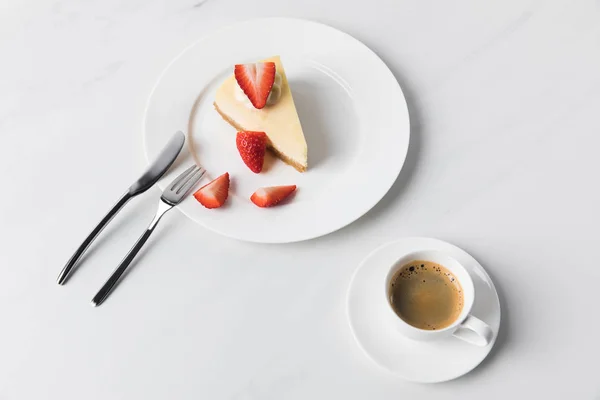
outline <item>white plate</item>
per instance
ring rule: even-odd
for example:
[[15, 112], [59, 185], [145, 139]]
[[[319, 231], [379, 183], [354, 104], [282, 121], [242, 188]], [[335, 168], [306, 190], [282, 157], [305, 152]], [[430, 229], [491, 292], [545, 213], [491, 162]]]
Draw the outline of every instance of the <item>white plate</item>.
[[[347, 308], [350, 326], [359, 345], [370, 359], [383, 368], [408, 380], [423, 383], [443, 382], [459, 377], [469, 372], [482, 362], [489, 353], [495, 342], [499, 329], [501, 313], [498, 295], [492, 281], [481, 265], [471, 256], [460, 248], [439, 240], [427, 238], [406, 238], [385, 245], [375, 250], [363, 261], [354, 274], [348, 291]], [[494, 339], [485, 347], [475, 346], [453, 337], [433, 342], [417, 342], [401, 336], [383, 315], [379, 294], [384, 290], [386, 277], [391, 266], [400, 258], [407, 254], [423, 250], [431, 250], [445, 252], [458, 261], [467, 269], [473, 278], [475, 290], [475, 302], [472, 309], [472, 314], [487, 323], [494, 332]]]
[[[377, 55], [351, 36], [325, 25], [302, 20], [276, 18], [256, 20], [237, 24], [202, 39], [187, 49], [172, 62], [160, 78], [149, 99], [144, 122], [145, 151], [150, 160], [156, 155], [175, 130], [188, 128], [188, 142], [192, 152], [207, 170], [209, 179], [228, 171], [233, 179], [227, 206], [217, 210], [206, 210], [190, 196], [179, 207], [184, 214], [207, 228], [227, 236], [248, 241], [275, 243], [292, 242], [314, 238], [340, 229], [365, 214], [385, 195], [399, 174], [405, 159], [409, 141], [409, 116], [401, 88], [391, 72]], [[235, 130], [222, 120], [212, 105], [216, 88], [232, 72], [234, 64], [262, 59], [274, 55], [281, 55], [308, 144], [309, 170], [302, 174], [278, 160], [267, 160], [269, 167], [260, 174], [254, 174], [242, 163], [235, 145]], [[294, 198], [286, 204], [268, 209], [259, 209], [250, 202], [249, 197], [258, 187], [296, 183], [298, 190]], [[162, 188], [190, 163], [181, 162], [158, 184]]]

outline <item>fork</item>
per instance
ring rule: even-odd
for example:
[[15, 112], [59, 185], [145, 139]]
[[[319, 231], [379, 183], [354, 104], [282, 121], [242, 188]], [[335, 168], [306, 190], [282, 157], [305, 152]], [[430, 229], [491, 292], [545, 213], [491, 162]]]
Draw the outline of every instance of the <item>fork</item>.
[[172, 182], [168, 185], [161, 196], [156, 214], [147, 228], [124, 258], [116, 269], [92, 300], [92, 306], [100, 306], [112, 291], [125, 271], [146, 242], [154, 230], [156, 226], [164, 214], [182, 201], [183, 199], [203, 176], [205, 172], [204, 168], [194, 165], [183, 172]]

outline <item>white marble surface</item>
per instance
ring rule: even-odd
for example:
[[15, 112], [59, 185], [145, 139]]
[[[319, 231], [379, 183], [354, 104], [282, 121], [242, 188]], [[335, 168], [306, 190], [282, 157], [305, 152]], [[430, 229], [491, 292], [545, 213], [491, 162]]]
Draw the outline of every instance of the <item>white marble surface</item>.
[[[170, 0], [10, 1], [0, 4], [0, 167], [3, 189], [0, 197], [0, 319], [0, 399], [286, 399], [507, 398], [600, 399], [597, 358], [600, 353], [598, 298], [600, 275], [595, 247], [599, 245], [600, 99], [600, 2], [588, 1], [373, 0], [360, 2], [309, 0], [288, 3], [274, 0]], [[412, 142], [405, 168], [389, 195], [364, 218], [335, 234], [305, 243], [273, 246], [240, 243], [203, 230], [175, 211], [167, 217], [130, 275], [101, 309], [89, 307], [90, 298], [151, 218], [158, 192], [153, 190], [133, 202], [114, 222], [66, 287], [57, 287], [55, 277], [81, 239], [141, 169], [141, 119], [147, 96], [161, 70], [188, 44], [223, 24], [260, 16], [291, 16], [317, 20], [346, 31], [372, 47], [389, 65], [406, 91], [412, 122]], [[378, 244], [407, 235], [435, 236], [460, 245], [481, 261], [495, 280], [501, 296], [503, 323], [497, 346], [487, 360], [472, 373], [446, 384], [416, 385], [402, 381], [373, 365], [355, 345], [345, 318], [344, 299], [350, 276], [359, 261]]]

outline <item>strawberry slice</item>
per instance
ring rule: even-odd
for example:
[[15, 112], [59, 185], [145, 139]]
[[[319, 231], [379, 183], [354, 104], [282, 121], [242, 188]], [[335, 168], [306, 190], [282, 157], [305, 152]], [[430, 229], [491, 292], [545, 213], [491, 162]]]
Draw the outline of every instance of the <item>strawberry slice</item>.
[[201, 188], [194, 193], [194, 197], [205, 207], [210, 209], [222, 207], [228, 197], [228, 192], [230, 184], [229, 174], [225, 173]]
[[237, 148], [244, 163], [255, 173], [259, 173], [262, 171], [265, 154], [267, 143], [267, 137], [264, 132], [244, 131], [237, 132], [236, 141]]
[[275, 81], [276, 67], [274, 62], [261, 62], [252, 64], [239, 64], [235, 65], [234, 73], [238, 84], [247, 96], [255, 108], [262, 109], [266, 105], [269, 94]]
[[296, 189], [296, 185], [291, 185], [287, 186], [264, 187], [259, 189], [253, 193], [250, 199], [253, 203], [259, 207], [270, 207], [276, 205], [293, 193]]

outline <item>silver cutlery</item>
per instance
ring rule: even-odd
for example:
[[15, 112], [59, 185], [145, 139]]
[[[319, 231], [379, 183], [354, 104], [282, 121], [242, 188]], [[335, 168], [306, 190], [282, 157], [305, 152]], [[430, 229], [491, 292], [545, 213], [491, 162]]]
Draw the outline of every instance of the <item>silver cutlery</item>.
[[98, 306], [104, 302], [137, 254], [144, 245], [154, 230], [156, 226], [164, 214], [182, 201], [183, 199], [203, 176], [206, 171], [201, 167], [194, 165], [186, 170], [171, 182], [164, 191], [160, 199], [156, 215], [147, 228], [110, 277], [92, 300], [93, 306]]
[[177, 131], [159, 155], [140, 178], [132, 184], [112, 208], [92, 231], [75, 252], [63, 268], [58, 277], [57, 282], [60, 286], [65, 283], [81, 257], [95, 239], [120, 210], [134, 197], [144, 192], [154, 185], [164, 174], [173, 163], [179, 154], [185, 141], [185, 136], [181, 131]]

